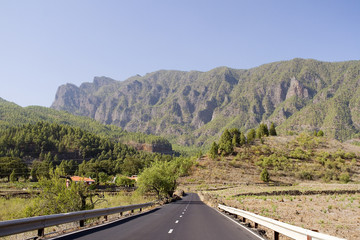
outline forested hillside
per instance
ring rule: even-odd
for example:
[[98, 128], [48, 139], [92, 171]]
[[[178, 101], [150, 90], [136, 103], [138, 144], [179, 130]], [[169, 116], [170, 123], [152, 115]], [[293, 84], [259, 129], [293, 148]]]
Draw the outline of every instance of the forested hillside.
[[168, 140], [162, 137], [136, 132], [128, 132], [119, 127], [112, 125], [106, 125], [98, 122], [93, 119], [87, 117], [77, 116], [64, 111], [57, 111], [49, 108], [37, 106], [30, 106], [24, 108], [0, 98], [0, 129], [7, 129], [11, 127], [20, 126], [28, 123], [31, 124], [35, 124], [41, 121], [76, 127], [89, 132], [125, 143], [148, 144], [155, 147], [149, 150], [157, 150], [156, 146], [161, 146], [161, 150], [167, 153], [172, 153], [172, 147]]
[[59, 87], [52, 108], [60, 110], [65, 110], [78, 115], [88, 116], [104, 123], [117, 125], [129, 131], [138, 131], [170, 137], [179, 144], [188, 145], [208, 145], [219, 137], [225, 128], [238, 128], [245, 132], [261, 123], [268, 123], [273, 122], [278, 126], [277, 130], [281, 133], [321, 130], [328, 136], [340, 140], [346, 140], [358, 135], [360, 130], [360, 61], [336, 62], [322, 62], [314, 60], [294, 59], [290, 61], [275, 62], [246, 70], [231, 69], [226, 67], [217, 68], [207, 72], [192, 71], [188, 72], [178, 71], [158, 71], [141, 76], [137, 75], [122, 82], [103, 77], [96, 77], [92, 83], [84, 83], [79, 87], [71, 84], [67, 84]]
[[1, 178], [6, 177], [10, 179], [11, 174], [17, 178], [21, 177], [28, 178], [31, 174], [33, 181], [43, 176], [48, 177], [50, 169], [59, 164], [67, 175], [72, 175], [76, 174], [90, 176], [97, 179], [101, 175], [114, 175], [120, 173], [127, 175], [136, 174], [156, 160], [168, 161], [172, 159], [171, 156], [137, 151], [137, 150], [124, 144], [115, 142], [107, 138], [82, 130], [82, 129], [54, 123], [39, 122], [35, 124], [29, 124], [18, 127], [11, 127], [0, 132], [0, 161], [1, 167], [0, 174]]

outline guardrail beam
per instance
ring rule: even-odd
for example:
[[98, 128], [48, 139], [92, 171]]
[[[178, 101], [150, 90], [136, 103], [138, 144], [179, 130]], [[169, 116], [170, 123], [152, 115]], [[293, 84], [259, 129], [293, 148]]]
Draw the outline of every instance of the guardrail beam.
[[147, 202], [149, 203], [131, 205], [100, 209], [90, 210], [50, 215], [33, 217], [6, 221], [0, 221], [0, 237], [2, 237], [30, 231], [37, 230], [38, 232], [38, 236], [43, 236], [45, 228], [66, 223], [73, 222], [79, 222], [80, 227], [84, 227], [86, 219], [94, 218], [98, 218], [104, 216], [105, 220], [107, 220], [108, 215], [115, 214], [119, 213], [121, 217], [125, 211], [131, 211], [133, 214], [135, 209], [142, 209], [151, 206], [155, 204], [155, 202]]
[[289, 237], [293, 239], [308, 240], [312, 239], [321, 240], [344, 240], [344, 239], [320, 233], [306, 229], [281, 222], [280, 221], [265, 217], [249, 212], [219, 204], [218, 207], [222, 210], [229, 213], [238, 215], [238, 218], [242, 219], [245, 224], [246, 219], [253, 222], [256, 229], [258, 226], [258, 224], [270, 229], [274, 231], [274, 240], [278, 240], [280, 234]]

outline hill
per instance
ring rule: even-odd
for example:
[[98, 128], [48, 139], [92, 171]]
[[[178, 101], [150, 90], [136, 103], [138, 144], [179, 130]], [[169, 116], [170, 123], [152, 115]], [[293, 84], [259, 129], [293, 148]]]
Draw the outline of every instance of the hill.
[[[357, 222], [348, 219], [357, 219], [360, 213], [360, 190], [359, 186], [360, 178], [360, 147], [351, 144], [345, 143], [326, 137], [316, 137], [303, 133], [298, 135], [288, 136], [274, 136], [257, 139], [249, 144], [234, 147], [232, 153], [222, 155], [219, 149], [217, 157], [210, 158], [210, 153], [199, 158], [193, 167], [190, 175], [180, 179], [180, 187], [186, 191], [198, 191], [202, 193], [202, 199], [210, 205], [215, 206], [222, 204], [251, 212], [256, 214], [274, 219], [293, 225], [348, 239], [359, 239], [360, 233]], [[263, 182], [260, 175], [265, 167], [270, 176], [270, 182]], [[260, 226], [261, 231], [270, 239], [274, 237], [273, 232]], [[245, 223], [254, 226], [250, 220]]]
[[282, 185], [290, 185], [302, 182], [360, 182], [360, 147], [345, 143], [341, 143], [337, 140], [328, 138], [311, 136], [305, 133], [294, 136], [276, 136], [266, 137], [261, 140], [258, 139], [250, 144], [235, 147], [231, 154], [226, 155], [219, 153], [214, 159], [210, 158], [208, 154], [200, 158], [193, 170], [193, 174], [182, 179], [182, 183], [186, 185], [201, 184], [211, 185], [234, 184], [239, 184], [250, 185], [256, 183], [263, 183], [260, 177], [262, 170], [266, 168], [270, 176], [270, 180], [273, 184]]
[[166, 155], [140, 152], [133, 148], [101, 136], [74, 127], [53, 123], [39, 122], [35, 124], [28, 124], [17, 127], [11, 127], [0, 132], [0, 179], [6, 177], [10, 180], [12, 172], [17, 178], [22, 177], [26, 179], [29, 177], [29, 165], [31, 168], [31, 175], [33, 180], [42, 177], [49, 177], [49, 171], [59, 164], [66, 175], [83, 175], [99, 178], [101, 174], [105, 176], [109, 175], [113, 175], [121, 173], [127, 175], [139, 174], [142, 169], [149, 166], [155, 160], [160, 160], [169, 161], [173, 157]]
[[106, 125], [96, 121], [88, 117], [77, 116], [64, 111], [59, 111], [44, 107], [36, 106], [22, 107], [0, 98], [0, 130], [4, 130], [12, 127], [21, 126], [25, 124], [35, 124], [42, 121], [43, 122], [54, 123], [76, 127], [103, 137], [105, 137], [131, 145], [135, 147], [139, 150], [144, 150], [169, 154], [172, 154], [172, 147], [168, 140], [162, 137], [142, 133], [128, 132], [117, 126], [111, 125]]
[[162, 70], [141, 76], [137, 75], [124, 81], [117, 81], [104, 77], [95, 77], [93, 83], [83, 83], [78, 87], [72, 84], [59, 86], [52, 108], [67, 111], [74, 114], [91, 117], [103, 123], [117, 125], [129, 131], [138, 131], [170, 137], [174, 142], [184, 145], [207, 145], [218, 138], [225, 128], [235, 127], [245, 131], [256, 126], [261, 122], [269, 123], [274, 122], [277, 126], [278, 132], [323, 130], [327, 136], [343, 141], [358, 135], [360, 130], [360, 61], [336, 62], [332, 63], [301, 59], [294, 59], [290, 61], [275, 62], [246, 70], [240, 70], [223, 67], [216, 68], [207, 72], [189, 71], [191, 72]]

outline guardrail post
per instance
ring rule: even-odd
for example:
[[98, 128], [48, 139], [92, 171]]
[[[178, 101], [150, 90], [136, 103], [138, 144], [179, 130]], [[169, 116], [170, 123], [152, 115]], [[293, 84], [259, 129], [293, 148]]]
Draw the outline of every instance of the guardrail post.
[[312, 237], [311, 236], [307, 236], [307, 240], [312, 240]]
[[279, 240], [279, 233], [275, 231], [274, 232], [274, 240]]
[[245, 224], [246, 221], [246, 218], [244, 216], [242, 220]]
[[38, 233], [37, 236], [40, 237], [44, 237], [44, 228], [40, 228], [42, 229], [38, 229]]
[[142, 212], [142, 208], [141, 209], [140, 207], [139, 212]]
[[254, 222], [254, 228], [258, 228], [258, 223]]
[[120, 212], [119, 215], [120, 217], [123, 216], [123, 212]]
[[106, 221], [108, 221], [108, 216], [106, 214], [104, 217], [105, 222]]
[[80, 227], [84, 227], [85, 223], [85, 221], [83, 220], [81, 220], [79, 221]]
[[134, 210], [131, 210], [132, 215], [134, 212]]

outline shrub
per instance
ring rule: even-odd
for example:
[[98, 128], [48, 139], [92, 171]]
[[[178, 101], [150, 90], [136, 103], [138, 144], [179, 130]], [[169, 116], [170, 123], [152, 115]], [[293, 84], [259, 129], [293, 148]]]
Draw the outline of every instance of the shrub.
[[304, 170], [303, 170], [298, 173], [300, 174], [298, 174], [300, 179], [305, 180], [312, 180], [313, 178], [313, 176], [311, 172]]
[[349, 173], [345, 172], [346, 173], [341, 173], [339, 179], [340, 181], [344, 183], [348, 183], [351, 179], [350, 178]]
[[270, 176], [266, 168], [264, 168], [261, 173], [260, 175], [260, 179], [264, 182], [269, 182], [270, 180]]

